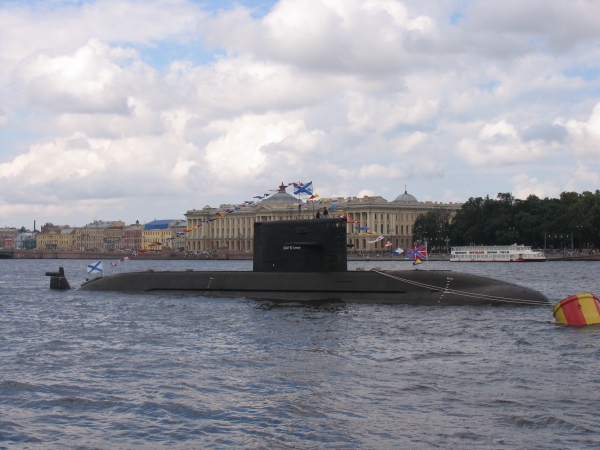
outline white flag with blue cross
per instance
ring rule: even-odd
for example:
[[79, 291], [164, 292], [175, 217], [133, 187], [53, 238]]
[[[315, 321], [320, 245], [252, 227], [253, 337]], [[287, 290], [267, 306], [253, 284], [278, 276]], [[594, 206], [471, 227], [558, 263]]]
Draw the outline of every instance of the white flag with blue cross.
[[87, 267], [87, 272], [88, 274], [92, 274], [96, 273], [103, 274], [102, 261], [97, 261], [99, 262], [89, 264]]

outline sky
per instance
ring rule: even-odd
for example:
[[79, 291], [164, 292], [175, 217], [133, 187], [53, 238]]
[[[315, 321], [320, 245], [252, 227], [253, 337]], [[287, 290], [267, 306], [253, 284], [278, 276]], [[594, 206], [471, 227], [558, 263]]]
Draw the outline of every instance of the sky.
[[510, 192], [516, 197], [557, 197], [564, 191], [582, 192], [600, 190], [600, 1], [584, 0], [273, 0], [207, 1], [177, 0], [0, 1], [0, 227], [32, 227], [48, 222], [79, 227], [96, 220], [150, 221], [156, 219], [181, 219], [188, 210], [244, 201], [277, 189], [281, 183], [312, 182], [320, 197], [379, 195], [391, 202], [406, 189], [420, 201], [464, 202], [469, 198]]

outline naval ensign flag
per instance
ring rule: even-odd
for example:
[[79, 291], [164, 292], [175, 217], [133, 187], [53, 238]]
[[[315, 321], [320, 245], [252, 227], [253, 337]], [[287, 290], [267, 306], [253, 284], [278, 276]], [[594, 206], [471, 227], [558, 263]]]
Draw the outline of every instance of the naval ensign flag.
[[103, 274], [102, 261], [98, 261], [98, 262], [90, 264], [87, 267], [87, 273], [90, 274], [98, 273]]

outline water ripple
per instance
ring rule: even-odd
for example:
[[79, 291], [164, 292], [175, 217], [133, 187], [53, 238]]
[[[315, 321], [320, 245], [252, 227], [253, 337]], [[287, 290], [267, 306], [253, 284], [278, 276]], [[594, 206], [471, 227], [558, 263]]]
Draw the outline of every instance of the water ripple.
[[[325, 304], [317, 305], [285, 305], [241, 299], [212, 299], [128, 294], [49, 291], [44, 272], [57, 270], [56, 260], [0, 261], [0, 448], [292, 448], [296, 449], [399, 448], [545, 448], [598, 448], [600, 444], [600, 421], [597, 416], [600, 351], [600, 326], [574, 328], [555, 325], [550, 308], [441, 308], [406, 306]], [[527, 265], [462, 265], [451, 268], [500, 278], [521, 277], [523, 283], [557, 300], [577, 292], [584, 282], [589, 290], [600, 292], [594, 283], [600, 264], [546, 263]], [[184, 269], [193, 264], [193, 270], [235, 269], [250, 270], [249, 262], [134, 262], [117, 266], [117, 270]], [[61, 261], [73, 287], [84, 282], [86, 261]], [[405, 263], [376, 263], [384, 268], [406, 268]]]

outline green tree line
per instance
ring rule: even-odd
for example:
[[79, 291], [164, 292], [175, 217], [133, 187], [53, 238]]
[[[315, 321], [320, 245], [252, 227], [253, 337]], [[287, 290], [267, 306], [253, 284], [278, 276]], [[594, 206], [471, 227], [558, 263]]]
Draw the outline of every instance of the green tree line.
[[413, 234], [416, 240], [427, 240], [433, 248], [445, 249], [447, 241], [449, 246], [468, 245], [504, 245], [516, 243], [530, 245], [535, 248], [598, 248], [600, 244], [600, 189], [593, 192], [586, 191], [580, 194], [575, 192], [563, 192], [559, 198], [540, 198], [533, 195], [524, 200], [515, 199], [511, 193], [499, 193], [495, 199], [478, 197], [469, 199], [452, 219], [449, 212], [442, 209], [419, 215], [414, 223]]

